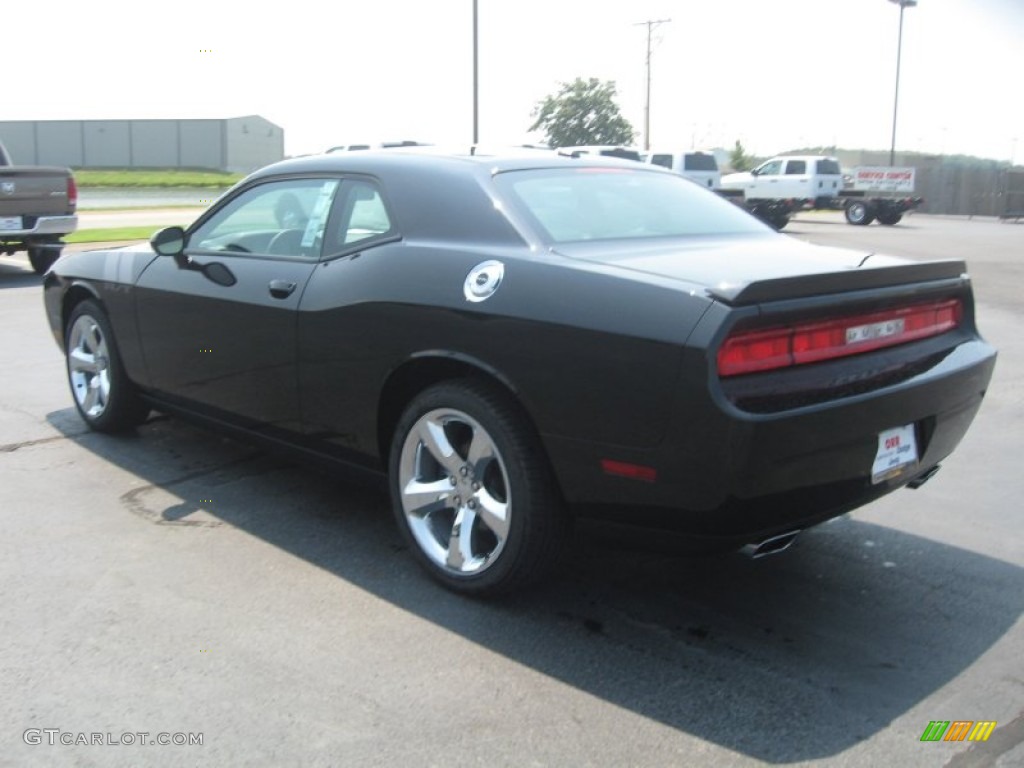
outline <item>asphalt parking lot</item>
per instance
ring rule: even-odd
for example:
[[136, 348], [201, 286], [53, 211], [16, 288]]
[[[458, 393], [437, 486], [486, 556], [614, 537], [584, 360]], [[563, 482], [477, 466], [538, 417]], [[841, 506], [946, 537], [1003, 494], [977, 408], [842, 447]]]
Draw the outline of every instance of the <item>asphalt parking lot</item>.
[[[798, 216], [785, 231], [801, 239], [916, 258], [964, 258], [974, 276], [979, 327], [1000, 352], [993, 383], [971, 432], [933, 480], [917, 491], [904, 490], [807, 533], [785, 554], [752, 562], [740, 556], [698, 559], [581, 539], [555, 580], [544, 588], [498, 603], [454, 597], [428, 581], [405, 550], [383, 496], [171, 419], [155, 416], [134, 435], [115, 438], [86, 432], [71, 403], [61, 357], [44, 320], [40, 284], [22, 256], [0, 258], [0, 345], [9, 364], [0, 395], [0, 632], [6, 649], [0, 661], [0, 766], [104, 765], [727, 766], [810, 764], [832, 766], [1024, 766], [1024, 474], [1020, 460], [1024, 427], [1024, 224], [914, 215], [895, 227], [851, 227], [833, 214]], [[931, 720], [997, 721], [985, 744], [919, 741]]]

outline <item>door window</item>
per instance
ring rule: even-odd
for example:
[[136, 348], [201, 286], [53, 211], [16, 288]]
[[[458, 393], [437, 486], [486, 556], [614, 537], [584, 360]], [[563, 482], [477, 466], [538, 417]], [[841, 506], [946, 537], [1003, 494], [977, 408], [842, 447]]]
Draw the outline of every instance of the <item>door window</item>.
[[300, 259], [317, 259], [320, 255], [327, 218], [339, 183], [338, 179], [294, 179], [261, 184], [245, 191], [224, 206], [189, 235], [188, 250], [245, 253]]
[[789, 160], [786, 166], [786, 175], [805, 175], [807, 172], [807, 163], [803, 160]]
[[757, 175], [780, 175], [782, 170], [782, 160], [777, 160], [775, 161], [767, 162], [758, 168]]

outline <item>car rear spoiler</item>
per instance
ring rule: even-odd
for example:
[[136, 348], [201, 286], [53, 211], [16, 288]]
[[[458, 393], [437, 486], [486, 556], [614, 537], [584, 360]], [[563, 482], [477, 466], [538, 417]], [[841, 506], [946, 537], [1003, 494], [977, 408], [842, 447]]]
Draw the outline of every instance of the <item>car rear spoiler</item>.
[[759, 280], [744, 284], [722, 285], [707, 289], [710, 296], [732, 306], [743, 306], [772, 301], [842, 293], [877, 288], [952, 279], [965, 279], [967, 271], [966, 264], [961, 260], [945, 260], [865, 269], [857, 268], [836, 272]]

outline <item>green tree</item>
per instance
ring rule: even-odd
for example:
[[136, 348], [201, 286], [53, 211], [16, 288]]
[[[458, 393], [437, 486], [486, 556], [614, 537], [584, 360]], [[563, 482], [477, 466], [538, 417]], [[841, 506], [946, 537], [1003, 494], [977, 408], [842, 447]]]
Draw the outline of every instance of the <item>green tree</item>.
[[746, 171], [751, 169], [754, 165], [754, 160], [751, 156], [747, 154], [741, 142], [737, 140], [733, 148], [730, 152], [730, 166], [736, 171]]
[[560, 83], [560, 89], [557, 94], [548, 96], [536, 105], [531, 115], [535, 120], [530, 131], [541, 130], [545, 133], [547, 144], [553, 148], [586, 145], [629, 145], [634, 139], [635, 133], [630, 123], [622, 116], [615, 100], [616, 93], [614, 81], [601, 82], [596, 78], [587, 79], [578, 78], [571, 83]]

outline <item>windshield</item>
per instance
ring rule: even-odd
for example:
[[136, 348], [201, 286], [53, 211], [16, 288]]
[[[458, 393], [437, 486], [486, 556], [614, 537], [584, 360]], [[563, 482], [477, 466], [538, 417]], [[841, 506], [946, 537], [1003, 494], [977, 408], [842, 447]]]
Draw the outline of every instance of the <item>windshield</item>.
[[662, 172], [611, 168], [584, 167], [569, 169], [552, 169], [504, 172], [496, 176], [495, 181], [518, 209], [525, 213], [547, 239], [555, 243], [595, 240], [627, 239], [764, 232], [765, 226], [729, 202], [679, 176]]

